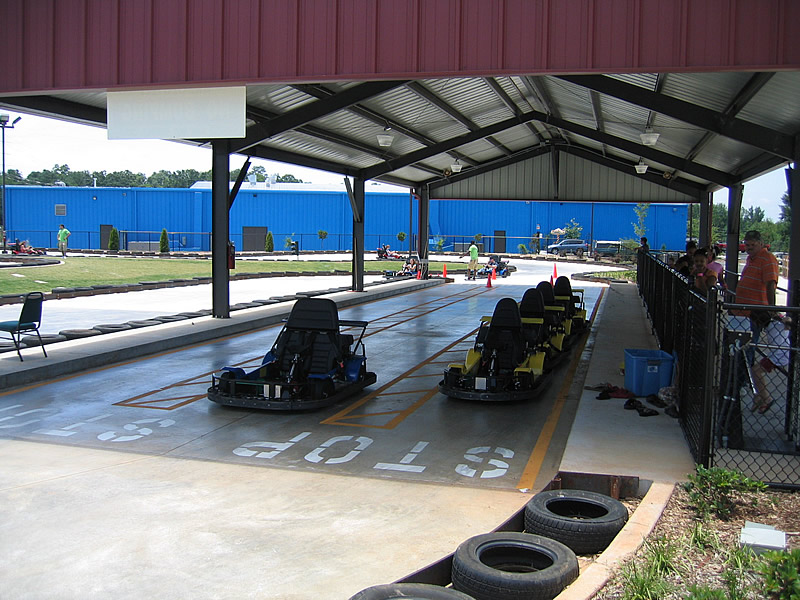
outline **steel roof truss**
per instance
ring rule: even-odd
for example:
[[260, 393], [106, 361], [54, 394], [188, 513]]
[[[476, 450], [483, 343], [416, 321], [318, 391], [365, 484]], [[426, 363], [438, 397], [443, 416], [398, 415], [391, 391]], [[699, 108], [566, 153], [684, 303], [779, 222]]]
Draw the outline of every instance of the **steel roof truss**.
[[477, 176], [523, 161], [542, 155], [549, 152], [551, 146], [543, 144], [539, 146], [519, 151], [510, 156], [502, 157], [498, 159], [492, 160], [469, 169], [458, 174], [454, 174], [446, 178], [432, 179], [425, 182], [421, 185], [428, 185], [433, 189], [448, 185], [473, 177]]
[[232, 148], [232, 152], [240, 152], [285, 131], [297, 128], [310, 122], [390, 90], [404, 84], [404, 81], [375, 81], [363, 83], [346, 89], [327, 98], [318, 100], [286, 112], [264, 124], [258, 124], [250, 128], [244, 140], [235, 140]]
[[724, 114], [675, 98], [661, 94], [603, 75], [566, 75], [557, 77], [565, 81], [609, 95], [673, 118], [774, 154], [788, 160], [793, 159], [794, 149], [794, 141], [792, 136], [746, 121], [734, 118], [726, 118]]

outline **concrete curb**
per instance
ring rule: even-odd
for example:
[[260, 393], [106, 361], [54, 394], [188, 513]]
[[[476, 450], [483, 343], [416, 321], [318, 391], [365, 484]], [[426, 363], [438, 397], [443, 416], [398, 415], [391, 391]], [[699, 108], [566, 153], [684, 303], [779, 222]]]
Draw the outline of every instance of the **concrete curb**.
[[675, 484], [664, 482], [654, 482], [638, 507], [625, 526], [605, 551], [590, 565], [582, 572], [577, 580], [557, 596], [554, 600], [588, 600], [594, 597], [613, 575], [623, 561], [631, 556], [637, 551], [654, 528], [666, 507], [673, 493]]
[[[15, 352], [12, 358], [20, 364], [12, 372], [0, 373], [0, 389], [5, 390], [112, 364], [228, 336], [252, 331], [281, 322], [290, 313], [295, 301], [287, 302], [234, 311], [228, 319], [217, 319], [213, 317], [199, 317], [161, 325], [118, 332], [95, 337], [67, 341], [47, 345], [48, 359], [41, 354], [25, 355], [25, 362], [19, 362]], [[337, 292], [320, 296], [334, 300], [340, 309], [359, 304], [447, 283], [444, 279], [404, 280], [367, 288], [364, 292]]]

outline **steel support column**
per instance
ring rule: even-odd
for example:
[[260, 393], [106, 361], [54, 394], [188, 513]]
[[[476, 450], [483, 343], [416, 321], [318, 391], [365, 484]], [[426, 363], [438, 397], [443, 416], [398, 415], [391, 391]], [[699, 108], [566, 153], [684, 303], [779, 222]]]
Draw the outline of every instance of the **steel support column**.
[[791, 166], [786, 169], [787, 187], [787, 193], [789, 197], [789, 202], [792, 217], [790, 234], [789, 257], [789, 268], [788, 277], [790, 284], [790, 296], [787, 305], [794, 306], [800, 305], [800, 290], [795, 290], [793, 282], [800, 280], [800, 172], [798, 169], [798, 162], [795, 162], [793, 169]]
[[365, 180], [362, 178], [355, 178], [353, 182], [352, 196], [353, 222], [353, 236], [352, 240], [353, 244], [352, 269], [352, 290], [358, 292], [364, 292], [364, 219], [365, 197]]
[[740, 229], [740, 218], [744, 184], [737, 184], [729, 188], [728, 216], [726, 242], [727, 244], [725, 268], [727, 272], [725, 276], [726, 283], [729, 290], [735, 292], [738, 279], [738, 268]]
[[429, 271], [428, 258], [429, 226], [429, 217], [430, 195], [428, 186], [419, 187], [418, 230], [417, 250], [420, 263], [421, 275], [421, 279], [427, 279]]
[[230, 176], [229, 161], [229, 154], [230, 146], [228, 140], [213, 140], [212, 145], [212, 315], [217, 318], [230, 318], [229, 295], [229, 276], [227, 255], [229, 235], [229, 180]]
[[699, 242], [699, 247], [710, 247], [712, 243], [712, 221], [713, 199], [713, 194], [709, 193], [701, 197], [700, 204]]

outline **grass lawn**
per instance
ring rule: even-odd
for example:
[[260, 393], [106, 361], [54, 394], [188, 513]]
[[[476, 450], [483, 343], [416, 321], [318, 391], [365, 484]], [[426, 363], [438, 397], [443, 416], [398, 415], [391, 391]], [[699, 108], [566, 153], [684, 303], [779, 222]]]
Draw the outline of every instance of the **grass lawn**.
[[[19, 294], [35, 291], [48, 292], [56, 287], [84, 287], [93, 285], [135, 283], [142, 281], [154, 281], [205, 276], [211, 276], [211, 261], [194, 259], [127, 258], [113, 256], [98, 256], [94, 257], [70, 257], [62, 264], [50, 266], [0, 269], [0, 294]], [[259, 272], [310, 271], [317, 272], [350, 271], [351, 265], [350, 261], [247, 261], [237, 260], [235, 269], [230, 273]], [[402, 265], [402, 261], [368, 261], [365, 265], [366, 270], [398, 270]], [[430, 268], [433, 273], [441, 272], [443, 263], [432, 262]], [[461, 263], [448, 263], [448, 270], [466, 267]]]

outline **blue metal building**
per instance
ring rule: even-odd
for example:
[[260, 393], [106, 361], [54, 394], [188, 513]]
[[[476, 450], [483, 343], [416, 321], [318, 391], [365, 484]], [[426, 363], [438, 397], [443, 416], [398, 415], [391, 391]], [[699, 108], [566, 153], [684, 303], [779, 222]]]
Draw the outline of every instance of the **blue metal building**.
[[[10, 186], [7, 190], [8, 237], [11, 242], [16, 238], [27, 240], [35, 247], [56, 247], [55, 231], [62, 222], [71, 230], [70, 247], [96, 249], [101, 247], [101, 225], [114, 226], [120, 231], [123, 248], [137, 242], [157, 242], [162, 229], [169, 231], [171, 250], [210, 250], [211, 191], [202, 187], [185, 189], [141, 188], [97, 188]], [[636, 238], [633, 225], [638, 220], [632, 203], [441, 199], [430, 202], [430, 236], [432, 244], [442, 237], [445, 251], [481, 233], [486, 250], [517, 253], [519, 243], [528, 246], [537, 229], [546, 243], [550, 230], [564, 227], [573, 219], [583, 227], [582, 237], [588, 240], [611, 240]], [[283, 250], [286, 237], [299, 240], [303, 250], [346, 250], [351, 247], [352, 213], [344, 187], [301, 184], [278, 184], [270, 188], [243, 185], [230, 212], [230, 237], [239, 249], [243, 248], [244, 228], [266, 228], [273, 233], [275, 250]], [[398, 249], [407, 249], [410, 241], [398, 242], [397, 233], [417, 230], [417, 201], [404, 189], [383, 185], [367, 185], [365, 216], [365, 247], [370, 250], [387, 243]], [[651, 204], [645, 222], [651, 248], [683, 249], [688, 211], [685, 204]], [[321, 229], [329, 235], [322, 241], [318, 235]]]

